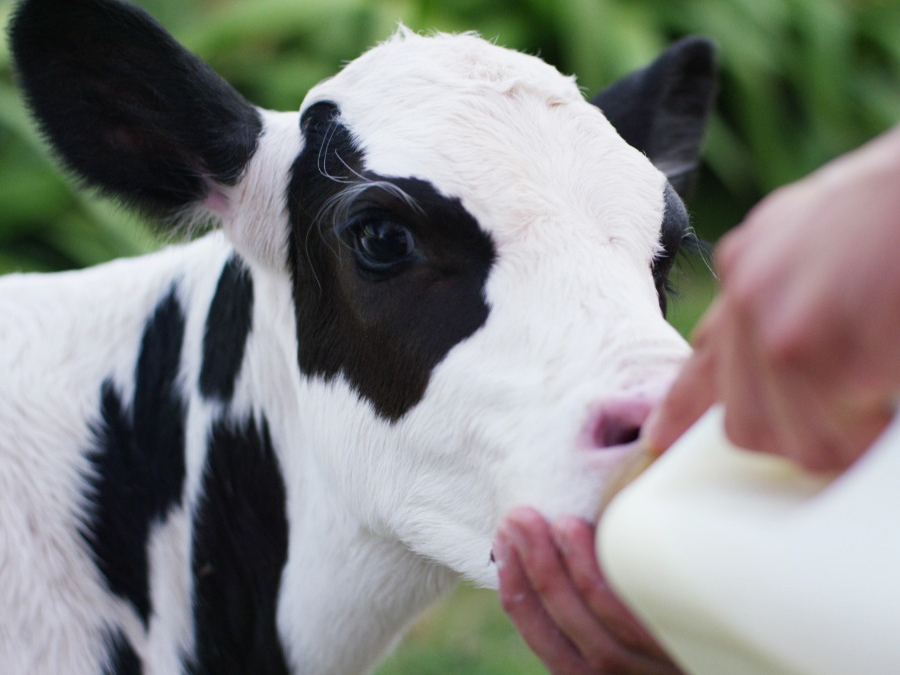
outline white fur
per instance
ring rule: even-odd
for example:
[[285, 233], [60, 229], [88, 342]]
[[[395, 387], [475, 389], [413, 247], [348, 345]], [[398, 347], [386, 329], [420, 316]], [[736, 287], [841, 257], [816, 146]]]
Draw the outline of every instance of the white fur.
[[[496, 571], [489, 560], [492, 537], [502, 514], [516, 504], [531, 503], [550, 516], [566, 513], [592, 518], [604, 478], [620, 453], [584, 447], [583, 436], [602, 400], [626, 392], [651, 394], [687, 354], [687, 345], [661, 317], [649, 268], [659, 246], [664, 178], [643, 155], [625, 144], [598, 110], [584, 101], [574, 82], [535, 58], [502, 49], [470, 35], [422, 37], [404, 30], [308, 93], [301, 110], [320, 100], [334, 101], [365, 152], [368, 168], [382, 175], [419, 177], [461, 202], [496, 243], [498, 257], [485, 290], [490, 313], [484, 326], [453, 349], [433, 371], [424, 399], [394, 425], [386, 421], [340, 377], [330, 382], [301, 377], [287, 264], [286, 190], [290, 165], [303, 146], [296, 114], [265, 113], [265, 133], [243, 180], [207, 205], [221, 218], [229, 243], [219, 233], [139, 260], [114, 262], [88, 271], [48, 276], [12, 276], [0, 281], [0, 645], [0, 673], [97, 673], [110, 627], [120, 627], [146, 662], [145, 673], [170, 673], [191, 644], [189, 516], [197, 503], [207, 427], [217, 409], [194, 392], [200, 366], [203, 324], [219, 272], [233, 245], [250, 263], [254, 281], [254, 324], [230, 414], [266, 414], [287, 486], [290, 539], [278, 610], [279, 629], [291, 664], [304, 674], [361, 672], [370, 669], [417, 613], [463, 576], [483, 586], [496, 586]], [[186, 506], [152, 534], [149, 546], [154, 614], [146, 634], [130, 607], [107, 591], [75, 528], [84, 516], [89, 424], [97, 416], [100, 384], [109, 374], [130, 401], [135, 355], [146, 318], [175, 278], [188, 317], [181, 373], [189, 403]]]

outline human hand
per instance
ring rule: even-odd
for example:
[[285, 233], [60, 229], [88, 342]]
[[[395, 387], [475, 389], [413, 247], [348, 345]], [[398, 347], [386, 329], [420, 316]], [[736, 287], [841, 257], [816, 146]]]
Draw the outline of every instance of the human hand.
[[900, 189], [900, 128], [833, 162], [803, 180], [773, 193], [753, 210], [743, 224], [723, 239], [715, 255], [722, 291], [694, 333], [695, 350], [666, 399], [645, 425], [644, 438], [656, 451], [666, 448], [716, 400], [725, 403], [725, 433], [735, 443], [746, 448], [784, 455], [813, 470], [845, 469], [872, 443], [891, 418], [900, 386]]
[[501, 604], [528, 645], [541, 659], [552, 673], [563, 675], [595, 675], [599, 673], [627, 673], [658, 674], [679, 672], [663, 651], [611, 591], [598, 566], [594, 550], [594, 530], [589, 524], [575, 517], [562, 517], [550, 525], [536, 510], [519, 506], [512, 510], [500, 525], [494, 546], [494, 554], [499, 567]]

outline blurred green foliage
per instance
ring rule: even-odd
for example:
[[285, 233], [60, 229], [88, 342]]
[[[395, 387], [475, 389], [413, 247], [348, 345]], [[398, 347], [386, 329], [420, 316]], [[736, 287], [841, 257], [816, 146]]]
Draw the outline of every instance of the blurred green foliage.
[[[894, 0], [442, 0], [140, 0], [178, 39], [203, 57], [253, 102], [274, 109], [297, 109], [307, 89], [392, 32], [399, 20], [416, 30], [477, 31], [501, 44], [538, 54], [567, 73], [575, 73], [587, 92], [594, 93], [615, 78], [652, 60], [669, 42], [688, 34], [704, 34], [718, 41], [722, 69], [719, 105], [707, 142], [701, 179], [691, 207], [700, 236], [713, 240], [741, 218], [754, 202], [777, 186], [800, 177], [831, 158], [862, 143], [900, 120], [900, 4]], [[80, 191], [70, 178], [61, 175], [26, 113], [16, 89], [4, 33], [0, 40], [0, 272], [80, 267], [153, 249], [159, 243], [140, 222], [110, 203]], [[465, 589], [425, 617], [413, 631], [406, 645], [379, 671], [380, 675], [429, 672], [478, 674], [543, 672], [502, 616], [493, 594]], [[673, 323], [686, 333], [714, 291], [708, 277], [683, 271], [684, 300], [676, 304]], [[14, 1], [0, 0], [0, 25], [6, 26]]]
[[[692, 207], [700, 235], [712, 240], [737, 221], [759, 197], [879, 133], [900, 119], [900, 4], [894, 0], [510, 0], [440, 2], [430, 0], [140, 0], [180, 40], [207, 60], [251, 100], [270, 109], [296, 109], [310, 86], [391, 33], [399, 19], [416, 30], [475, 30], [499, 43], [541, 55], [567, 73], [576, 73], [585, 91], [593, 93], [618, 76], [649, 61], [672, 40], [692, 32], [712, 36], [719, 44], [722, 69], [720, 103], [705, 150], [705, 165]], [[0, 42], [0, 270], [46, 270], [81, 266], [150, 249], [157, 243], [135, 220], [113, 206], [80, 192], [50, 161], [14, 87], [5, 35]], [[0, 0], [0, 24], [6, 25], [13, 0]]]

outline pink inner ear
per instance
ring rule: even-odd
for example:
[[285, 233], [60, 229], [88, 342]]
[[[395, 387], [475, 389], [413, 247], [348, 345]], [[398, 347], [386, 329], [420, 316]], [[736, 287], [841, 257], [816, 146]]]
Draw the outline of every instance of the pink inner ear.
[[225, 217], [230, 212], [230, 200], [219, 185], [208, 178], [204, 180], [208, 192], [202, 202], [202, 206], [211, 213], [219, 217]]

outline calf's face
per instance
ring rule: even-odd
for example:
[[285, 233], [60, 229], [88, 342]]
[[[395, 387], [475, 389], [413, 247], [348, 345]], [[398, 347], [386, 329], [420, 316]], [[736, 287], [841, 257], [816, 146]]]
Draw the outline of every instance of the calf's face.
[[[689, 349], [661, 313], [663, 276], [680, 238], [688, 235], [687, 215], [667, 177], [641, 152], [626, 143], [597, 107], [584, 100], [574, 82], [535, 58], [504, 50], [471, 36], [422, 37], [401, 33], [310, 92], [300, 111], [305, 146], [294, 166], [289, 193], [292, 265], [298, 310], [299, 362], [305, 372], [336, 378], [317, 395], [326, 410], [341, 410], [341, 400], [358, 399], [354, 419], [365, 418], [325, 459], [341, 487], [359, 502], [359, 514], [373, 529], [390, 532], [415, 549], [487, 585], [494, 582], [488, 552], [499, 517], [515, 504], [534, 504], [550, 515], [572, 513], [591, 518], [606, 474], [633, 447], [640, 424]], [[303, 334], [311, 324], [324, 328]]]
[[105, 0], [32, 0], [21, 5], [12, 29], [13, 47], [30, 105], [65, 163], [89, 183], [156, 214], [213, 214], [256, 273], [280, 275], [292, 291], [301, 409], [309, 443], [305, 444], [350, 512], [374, 534], [399, 539], [413, 550], [488, 586], [496, 582], [488, 553], [500, 516], [517, 503], [533, 504], [548, 514], [593, 515], [605, 475], [633, 446], [640, 424], [689, 348], [664, 319], [665, 277], [689, 223], [678, 193], [687, 188], [710, 107], [713, 73], [711, 47], [700, 39], [680, 42], [647, 68], [606, 89], [592, 104], [584, 100], [574, 81], [535, 58], [500, 48], [471, 35], [422, 37], [403, 30], [309, 92], [298, 114], [274, 114], [254, 109], [138, 9]]

